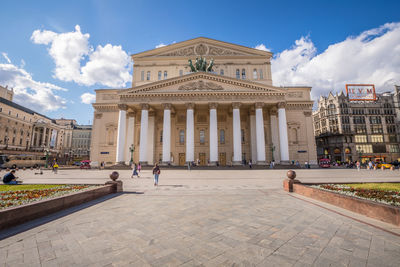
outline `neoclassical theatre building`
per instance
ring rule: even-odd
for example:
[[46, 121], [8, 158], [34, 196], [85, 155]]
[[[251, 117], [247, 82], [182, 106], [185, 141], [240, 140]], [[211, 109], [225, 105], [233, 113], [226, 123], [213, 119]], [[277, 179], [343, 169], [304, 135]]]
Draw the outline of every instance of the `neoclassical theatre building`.
[[[283, 164], [293, 161], [316, 163], [316, 151], [312, 120], [312, 102], [310, 98], [311, 87], [276, 87], [272, 86], [271, 63], [272, 53], [212, 39], [201, 37], [132, 55], [134, 66], [132, 87], [125, 89], [106, 89], [96, 90], [96, 101], [93, 105], [94, 109], [93, 131], [91, 147], [91, 160], [99, 162], [103, 161], [109, 164], [122, 163], [129, 163], [132, 157], [134, 162], [145, 164], [163, 163], [174, 165], [184, 165], [188, 162], [199, 161], [201, 165], [234, 165], [251, 161], [258, 164], [274, 161]], [[190, 59], [197, 68], [196, 61], [206, 58], [208, 68], [212, 59], [214, 65], [204, 71], [198, 71], [188, 64]]]

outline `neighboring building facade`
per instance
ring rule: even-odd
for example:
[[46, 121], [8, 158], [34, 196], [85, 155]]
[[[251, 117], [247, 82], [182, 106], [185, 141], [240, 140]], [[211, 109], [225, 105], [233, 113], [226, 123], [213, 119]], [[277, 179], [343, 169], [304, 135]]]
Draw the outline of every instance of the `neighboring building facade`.
[[51, 157], [64, 158], [71, 158], [76, 157], [85, 158], [89, 158], [89, 151], [91, 131], [91, 125], [78, 125], [75, 120], [67, 119], [51, 119], [34, 111], [13, 102], [13, 90], [0, 86], [0, 153], [5, 154], [22, 154], [27, 152], [42, 155], [44, 150], [48, 150]]
[[324, 158], [328, 158], [333, 161], [346, 162], [360, 160], [365, 163], [370, 160], [381, 158], [385, 161], [390, 162], [400, 159], [399, 143], [400, 139], [399, 129], [400, 113], [395, 99], [399, 97], [399, 87], [396, 86], [394, 93], [388, 92], [377, 95], [377, 101], [354, 102], [349, 100], [347, 96], [342, 92], [336, 95], [330, 94], [326, 97], [321, 96], [318, 102], [318, 108], [313, 114], [314, 128], [316, 140], [318, 159]]
[[[201, 165], [234, 165], [250, 161], [264, 164], [272, 160], [283, 163], [293, 161], [316, 163], [316, 150], [311, 117], [313, 102], [310, 98], [311, 87], [272, 87], [271, 62], [272, 53], [242, 46], [201, 37], [132, 55], [134, 66], [132, 88], [96, 90], [96, 101], [93, 105], [94, 109], [93, 131], [91, 147], [91, 157], [93, 161], [112, 163], [129, 163], [133, 147], [133, 161], [148, 164], [159, 162], [175, 165], [183, 165], [187, 162], [199, 161]], [[193, 62], [201, 56], [214, 60], [213, 72], [192, 72], [187, 62], [190, 58]]]

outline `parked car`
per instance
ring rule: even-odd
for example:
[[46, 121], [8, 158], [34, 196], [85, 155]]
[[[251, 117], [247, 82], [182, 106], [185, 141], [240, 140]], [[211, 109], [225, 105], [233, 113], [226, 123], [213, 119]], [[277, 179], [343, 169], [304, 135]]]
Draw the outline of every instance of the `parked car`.
[[319, 164], [320, 167], [323, 168], [327, 168], [331, 167], [331, 163], [329, 159], [320, 159]]
[[76, 161], [72, 164], [75, 166], [80, 166], [81, 164], [81, 162], [80, 161]]
[[381, 168], [383, 165], [383, 168], [388, 169], [389, 169], [393, 166], [391, 165], [393, 164], [382, 162], [377, 164], [377, 168]]
[[83, 160], [85, 161], [81, 161], [80, 168], [83, 169], [91, 169], [90, 162], [92, 161], [88, 160]]

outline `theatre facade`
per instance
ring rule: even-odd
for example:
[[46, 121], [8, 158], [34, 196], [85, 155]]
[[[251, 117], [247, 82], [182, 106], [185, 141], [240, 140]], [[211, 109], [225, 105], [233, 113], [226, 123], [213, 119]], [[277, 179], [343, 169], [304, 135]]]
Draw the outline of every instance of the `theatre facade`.
[[[131, 160], [145, 164], [161, 163], [175, 165], [184, 165], [188, 162], [198, 161], [202, 165], [236, 165], [251, 161], [257, 164], [265, 164], [273, 160], [277, 163], [286, 164], [293, 161], [316, 163], [316, 151], [312, 120], [312, 110], [313, 102], [310, 98], [311, 87], [276, 87], [272, 85], [271, 68], [272, 53], [212, 39], [201, 37], [132, 55], [133, 64], [133, 79], [131, 88], [123, 89], [106, 89], [96, 90], [96, 101], [93, 105], [94, 113], [91, 153], [91, 161], [104, 162], [109, 164], [122, 163], [128, 164]], [[198, 71], [189, 66], [188, 59], [196, 66], [196, 59], [206, 58], [208, 71]]]

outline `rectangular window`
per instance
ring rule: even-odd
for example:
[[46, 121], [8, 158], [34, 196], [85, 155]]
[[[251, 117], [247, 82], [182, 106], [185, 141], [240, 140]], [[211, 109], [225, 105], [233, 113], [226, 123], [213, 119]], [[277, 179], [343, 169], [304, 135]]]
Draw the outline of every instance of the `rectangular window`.
[[224, 74], [224, 70], [222, 68], [220, 71], [220, 75], [223, 76]]
[[238, 69], [236, 69], [236, 78], [239, 79], [240, 79], [240, 70]]
[[144, 71], [141, 71], [141, 81], [144, 81]]
[[389, 152], [392, 153], [398, 153], [400, 152], [399, 145], [397, 144], [393, 144], [389, 145]]
[[179, 140], [180, 144], [184, 144], [185, 140], [185, 134], [184, 130], [180, 130], [179, 135]]
[[259, 71], [259, 75], [261, 80], [263, 79], [263, 72], [261, 68]]
[[371, 135], [371, 142], [383, 142], [383, 135]]
[[356, 145], [356, 150], [359, 154], [360, 152], [363, 153], [372, 153], [372, 145]]
[[182, 76], [183, 76], [183, 70], [179, 70], [179, 75]]
[[150, 71], [148, 71], [147, 74], [146, 80], [149, 81], [150, 79]]
[[220, 130], [220, 144], [225, 144], [225, 131], [224, 130]]
[[205, 131], [204, 130], [200, 130], [200, 144], [204, 144], [205, 142]]
[[167, 75], [168, 75], [166, 70], [165, 72], [164, 70], [164, 79], [167, 79]]
[[158, 80], [161, 80], [162, 74], [162, 72], [160, 70], [158, 73]]
[[355, 142], [358, 143], [366, 143], [367, 141], [367, 136], [365, 135], [355, 135]]

